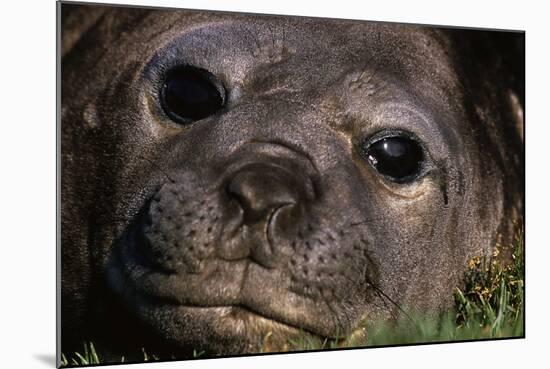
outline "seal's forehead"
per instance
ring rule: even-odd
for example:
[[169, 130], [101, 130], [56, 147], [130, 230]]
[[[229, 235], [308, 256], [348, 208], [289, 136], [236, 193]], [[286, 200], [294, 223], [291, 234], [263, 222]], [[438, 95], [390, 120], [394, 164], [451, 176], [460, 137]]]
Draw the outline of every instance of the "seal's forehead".
[[191, 11], [152, 11], [147, 20], [149, 37], [145, 37], [150, 47], [156, 47], [157, 55], [175, 53], [174, 49], [186, 49], [185, 55], [196, 59], [214, 59], [219, 62], [230, 61], [236, 63], [240, 57], [240, 64], [247, 64], [241, 60], [248, 59], [255, 64], [286, 65], [287, 72], [306, 73], [311, 78], [330, 79], [344, 71], [349, 72], [376, 69], [383, 74], [397, 76], [401, 80], [412, 80], [414, 85], [424, 89], [422, 80], [432, 88], [434, 84], [445, 85], [454, 84], [454, 77], [447, 53], [445, 37], [439, 30], [428, 27], [379, 23], [362, 21], [220, 13], [207, 13]]
[[[389, 100], [410, 101], [414, 100], [428, 106], [448, 105], [439, 110], [459, 109], [459, 82], [451, 59], [452, 47], [448, 40], [449, 31], [430, 27], [379, 23], [364, 21], [207, 12], [203, 11], [106, 8], [104, 14], [90, 29], [86, 50], [87, 60], [94, 60], [94, 65], [112, 80], [126, 69], [133, 69], [147, 81], [158, 81], [164, 71], [182, 64], [194, 65], [206, 69], [223, 80], [226, 87], [236, 92], [239, 86], [252, 87], [254, 94], [277, 90], [309, 97], [340, 96], [349, 92], [350, 103], [359, 107]], [[352, 94], [351, 84], [375, 76]], [[359, 99], [372, 86], [377, 92], [367, 100]]]
[[[96, 36], [102, 45], [99, 51], [102, 55], [106, 47], [110, 50], [117, 49], [128, 59], [137, 58], [143, 62], [154, 52], [169, 52], [170, 45], [186, 44], [187, 53], [202, 53], [207, 57], [224, 57], [241, 53], [249, 53], [259, 62], [276, 61], [283, 49], [295, 61], [300, 61], [303, 71], [310, 66], [318, 70], [329, 70], [336, 65], [341, 69], [383, 66], [383, 70], [405, 77], [410, 76], [417, 78], [429, 69], [431, 76], [439, 75], [446, 79], [451, 73], [446, 69], [447, 49], [444, 32], [432, 27], [379, 23], [367, 21], [328, 19], [199, 11], [159, 9], [155, 10], [102, 7], [98, 7], [97, 16], [89, 27], [83, 24], [81, 31], [92, 29], [102, 34]], [[80, 19], [74, 15], [66, 19], [81, 23]]]
[[247, 47], [252, 40], [258, 46], [269, 46], [269, 41], [273, 44], [282, 43], [302, 55], [314, 55], [319, 59], [338, 58], [354, 61], [354, 57], [362, 58], [366, 55], [378, 54], [394, 61], [409, 58], [429, 57], [440, 46], [436, 41], [436, 33], [432, 28], [410, 25], [387, 24], [363, 21], [295, 17], [238, 14], [202, 13], [183, 11], [178, 11], [166, 18], [166, 12], [152, 12], [150, 22], [152, 30], [164, 30], [164, 36], [169, 38], [201, 36], [208, 47], [208, 41], [234, 47], [239, 46], [238, 40], [242, 41], [240, 46]]

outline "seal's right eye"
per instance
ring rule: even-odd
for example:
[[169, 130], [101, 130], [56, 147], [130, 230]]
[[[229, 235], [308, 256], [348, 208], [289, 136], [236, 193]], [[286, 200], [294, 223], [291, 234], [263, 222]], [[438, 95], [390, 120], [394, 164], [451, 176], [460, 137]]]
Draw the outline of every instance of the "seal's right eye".
[[183, 65], [175, 68], [167, 72], [161, 91], [161, 104], [164, 110], [169, 117], [176, 122], [182, 124], [189, 124], [215, 114], [224, 106], [226, 93], [222, 83], [211, 73], [204, 69], [187, 65]]
[[412, 181], [421, 173], [424, 161], [424, 156], [423, 149], [417, 141], [409, 137], [396, 135], [383, 138], [375, 141], [371, 143], [364, 148], [364, 154], [371, 165], [382, 175], [392, 181], [398, 183], [404, 183]]

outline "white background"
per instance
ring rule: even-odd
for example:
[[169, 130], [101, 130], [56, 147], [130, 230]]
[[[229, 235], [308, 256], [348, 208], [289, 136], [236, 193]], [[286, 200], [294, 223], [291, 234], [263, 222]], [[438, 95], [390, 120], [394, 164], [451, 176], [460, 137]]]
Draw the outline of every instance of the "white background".
[[[439, 345], [254, 357], [151, 364], [155, 368], [275, 368], [298, 367], [340, 368], [345, 365], [363, 368], [377, 366], [392, 368], [401, 365], [409, 367], [436, 368], [490, 367], [515, 368], [523, 365], [537, 367], [548, 365], [549, 328], [548, 248], [548, 177], [550, 152], [547, 109], [550, 105], [548, 69], [549, 65], [548, 11], [544, 7], [544, 1], [405, 1], [382, 0], [374, 1], [317, 1], [309, 3], [296, 0], [263, 2], [238, 0], [226, 1], [128, 1], [120, 3], [269, 13], [481, 27], [523, 29], [527, 31], [526, 141], [527, 145], [527, 323], [525, 340]], [[0, 85], [1, 89], [0, 112], [0, 233], [0, 368], [54, 367], [55, 347], [55, 48], [55, 2], [50, 0], [30, 1], [11, 1], [2, 3], [0, 27]]]

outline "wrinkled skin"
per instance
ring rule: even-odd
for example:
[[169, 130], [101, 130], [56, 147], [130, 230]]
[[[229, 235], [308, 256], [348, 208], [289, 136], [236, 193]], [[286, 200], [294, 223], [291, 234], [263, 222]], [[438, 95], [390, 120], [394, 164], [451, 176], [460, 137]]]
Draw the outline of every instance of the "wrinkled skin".
[[[512, 221], [522, 213], [523, 180], [522, 117], [522, 66], [512, 56], [523, 35], [350, 21], [195, 12], [63, 5], [62, 22], [61, 198], [62, 268], [62, 348], [65, 352], [85, 338], [103, 342], [118, 355], [143, 346], [184, 356], [189, 349], [206, 350], [210, 355], [252, 352], [267, 335], [273, 350], [284, 348], [284, 341], [300, 332], [324, 338], [349, 337], [365, 334], [359, 327], [364, 320], [397, 317], [402, 311], [436, 313], [452, 305], [452, 289], [459, 285], [469, 257], [489, 253], [496, 242], [508, 242]], [[227, 91], [227, 103], [220, 112], [187, 126], [173, 122], [158, 103], [164, 72], [179, 64], [199, 65], [221, 79]], [[362, 154], [361, 144], [374, 135], [399, 130], [416, 136], [425, 151], [422, 175], [407, 183], [395, 183], [380, 175]]]

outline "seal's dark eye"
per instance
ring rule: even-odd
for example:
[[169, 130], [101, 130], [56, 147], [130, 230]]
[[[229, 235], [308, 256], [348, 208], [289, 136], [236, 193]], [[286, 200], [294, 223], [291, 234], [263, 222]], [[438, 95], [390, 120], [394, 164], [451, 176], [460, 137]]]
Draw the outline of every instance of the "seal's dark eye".
[[420, 173], [424, 159], [423, 151], [420, 145], [414, 140], [407, 137], [397, 136], [383, 138], [372, 143], [365, 148], [364, 154], [371, 165], [381, 174], [393, 181], [399, 183], [407, 182], [412, 180]]
[[205, 118], [215, 113], [222, 108], [225, 102], [225, 91], [220, 81], [212, 74], [208, 71], [204, 69], [192, 66], [180, 66], [168, 72], [161, 90], [161, 103], [167, 115], [173, 120], [182, 124], [188, 124]]

